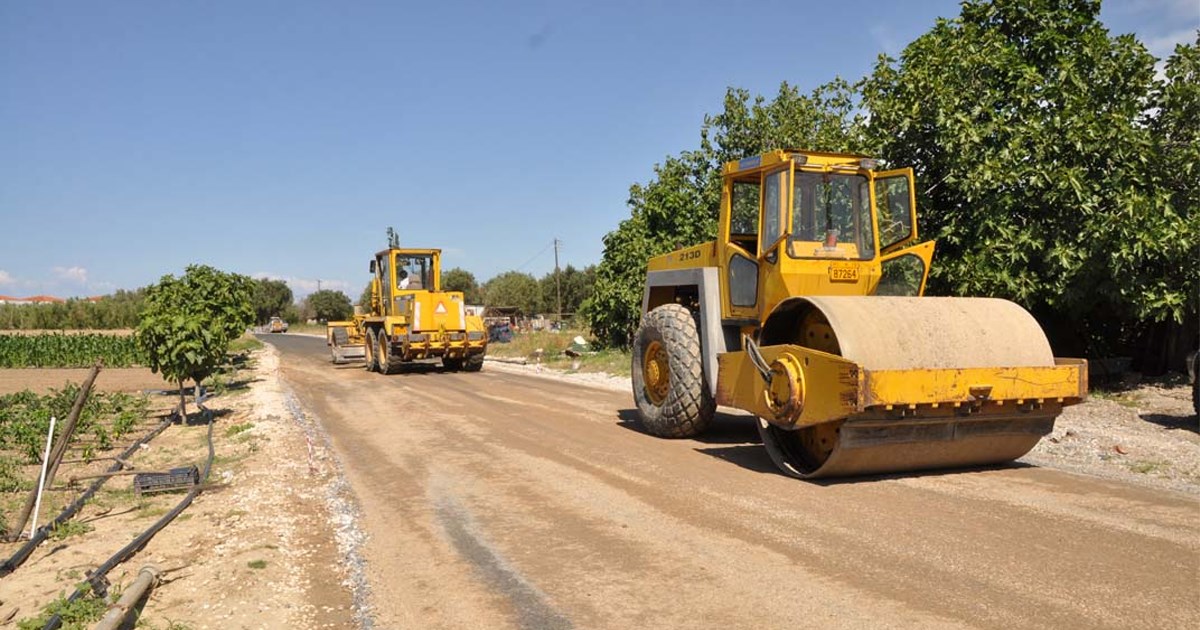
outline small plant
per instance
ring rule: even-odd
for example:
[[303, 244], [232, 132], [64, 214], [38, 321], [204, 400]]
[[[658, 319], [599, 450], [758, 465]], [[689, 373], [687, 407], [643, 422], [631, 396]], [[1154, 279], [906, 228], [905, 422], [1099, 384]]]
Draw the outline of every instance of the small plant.
[[0, 492], [15, 492], [24, 489], [26, 486], [21, 477], [18, 463], [10, 457], [0, 457]]
[[78, 587], [83, 591], [83, 596], [73, 602], [68, 602], [66, 595], [61, 595], [56, 599], [45, 606], [37, 616], [23, 619], [18, 622], [18, 630], [39, 630], [45, 627], [50, 618], [57, 615], [61, 618], [63, 630], [83, 630], [90, 627], [102, 617], [107, 608], [107, 602], [90, 591], [89, 585], [85, 582]]
[[254, 423], [250, 422], [246, 422], [242, 423], [236, 424], [227, 427], [224, 435], [228, 438], [237, 435], [254, 427]]
[[63, 540], [92, 531], [93, 527], [90, 524], [75, 520], [70, 520], [54, 527], [49, 536], [54, 540], [59, 541]]
[[1139, 460], [1129, 464], [1129, 468], [1132, 472], [1140, 474], [1148, 474], [1160, 469], [1166, 464], [1164, 462], [1143, 460]]
[[267, 565], [267, 561], [260, 559], [248, 562], [248, 566], [249, 568], [258, 570], [265, 569]]

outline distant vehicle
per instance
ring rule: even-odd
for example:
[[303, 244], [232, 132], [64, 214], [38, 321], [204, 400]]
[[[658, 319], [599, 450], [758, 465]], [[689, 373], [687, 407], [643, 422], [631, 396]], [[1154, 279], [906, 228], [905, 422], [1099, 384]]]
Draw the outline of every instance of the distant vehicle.
[[272, 333], [285, 333], [288, 329], [288, 323], [280, 317], [272, 317], [269, 323], [269, 331]]

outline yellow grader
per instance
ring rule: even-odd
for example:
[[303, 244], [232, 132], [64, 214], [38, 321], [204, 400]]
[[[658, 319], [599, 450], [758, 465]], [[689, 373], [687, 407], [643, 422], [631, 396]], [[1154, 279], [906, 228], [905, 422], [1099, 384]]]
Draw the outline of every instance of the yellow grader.
[[718, 404], [754, 413], [762, 440], [772, 460], [786, 475], [815, 478], [1002, 463], [1023, 456], [1049, 431], [1064, 407], [1087, 397], [1087, 363], [1080, 359], [1055, 359], [1042, 329], [1024, 308], [1002, 299], [922, 297], [935, 243], [917, 243], [916, 204], [912, 169], [878, 171], [874, 160], [857, 155], [781, 150], [725, 164], [717, 240], [656, 257], [649, 262], [641, 322], [633, 343], [632, 387], [642, 423], [650, 433], [665, 437], [691, 437], [706, 430]]
[[396, 372], [408, 362], [439, 359], [447, 370], [479, 371], [482, 367], [487, 346], [487, 334], [480, 316], [467, 315], [462, 292], [441, 290], [440, 249], [405, 249], [391, 247], [377, 253], [370, 263], [371, 283], [371, 304], [359, 306], [368, 313], [358, 314], [350, 321], [334, 321], [327, 324], [327, 340], [334, 363], [341, 363], [350, 358], [364, 357], [367, 370], [388, 374]]

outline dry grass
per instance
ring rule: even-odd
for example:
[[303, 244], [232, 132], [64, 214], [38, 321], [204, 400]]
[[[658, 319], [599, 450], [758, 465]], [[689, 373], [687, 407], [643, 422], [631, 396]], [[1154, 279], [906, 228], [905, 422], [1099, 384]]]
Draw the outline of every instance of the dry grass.
[[521, 333], [515, 333], [510, 343], [488, 343], [488, 356], [512, 358], [524, 358], [533, 363], [539, 360], [545, 366], [569, 372], [597, 372], [620, 376], [630, 376], [630, 354], [616, 350], [602, 350], [585, 354], [577, 358], [572, 358], [565, 355], [564, 350], [573, 343], [576, 336], [587, 336], [582, 330], [566, 330], [558, 333], [544, 331]]

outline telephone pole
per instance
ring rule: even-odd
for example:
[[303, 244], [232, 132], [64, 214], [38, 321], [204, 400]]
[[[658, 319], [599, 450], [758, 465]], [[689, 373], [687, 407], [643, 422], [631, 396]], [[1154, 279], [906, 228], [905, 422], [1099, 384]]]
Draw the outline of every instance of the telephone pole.
[[561, 323], [562, 319], [561, 289], [559, 263], [559, 250], [561, 242], [558, 238], [554, 238], [554, 243], [555, 265], [556, 298], [557, 304], [557, 321]]

